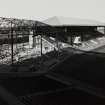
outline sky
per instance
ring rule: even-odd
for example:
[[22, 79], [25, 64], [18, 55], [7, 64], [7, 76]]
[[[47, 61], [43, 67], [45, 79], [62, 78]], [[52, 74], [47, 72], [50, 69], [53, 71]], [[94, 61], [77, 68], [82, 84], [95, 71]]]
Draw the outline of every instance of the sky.
[[50, 18], [48, 17], [58, 16], [71, 17], [75, 17], [83, 19], [87, 19], [96, 20], [103, 22], [105, 22], [105, 0], [0, 0], [0, 17], [12, 17], [16, 18], [27, 19], [43, 21], [45, 19]]

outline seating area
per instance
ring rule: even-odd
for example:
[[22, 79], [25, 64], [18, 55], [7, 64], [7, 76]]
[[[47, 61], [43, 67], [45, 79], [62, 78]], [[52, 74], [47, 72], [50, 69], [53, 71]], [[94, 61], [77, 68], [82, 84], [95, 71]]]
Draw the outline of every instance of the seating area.
[[105, 37], [103, 36], [104, 37], [100, 37], [92, 39], [87, 41], [83, 41], [81, 46], [74, 46], [75, 48], [86, 51], [90, 51], [105, 45]]
[[98, 31], [93, 30], [89, 32], [83, 32], [83, 38], [81, 38], [81, 42], [79, 46], [77, 42], [77, 45], [75, 44], [74, 43], [73, 48], [80, 49], [80, 50], [89, 51], [93, 50], [97, 48], [105, 45], [105, 38], [104, 34]]

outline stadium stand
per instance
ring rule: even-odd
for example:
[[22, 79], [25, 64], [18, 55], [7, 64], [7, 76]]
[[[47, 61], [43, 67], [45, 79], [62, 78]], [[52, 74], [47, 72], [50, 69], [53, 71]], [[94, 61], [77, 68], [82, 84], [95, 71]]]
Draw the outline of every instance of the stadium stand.
[[91, 39], [87, 41], [83, 41], [81, 46], [75, 47], [77, 48], [81, 49], [79, 50], [90, 51], [105, 45], [105, 37], [104, 36], [102, 37], [98, 37], [97, 39], [97, 37], [93, 39]]

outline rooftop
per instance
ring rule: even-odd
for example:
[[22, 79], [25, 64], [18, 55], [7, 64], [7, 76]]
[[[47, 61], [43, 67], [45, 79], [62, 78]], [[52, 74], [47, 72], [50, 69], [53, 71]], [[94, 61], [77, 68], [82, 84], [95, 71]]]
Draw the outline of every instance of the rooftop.
[[44, 23], [54, 26], [105, 26], [105, 23], [93, 20], [81, 19], [77, 18], [65, 17], [59, 16], [55, 16], [50, 18], [49, 18], [43, 21], [43, 23]]

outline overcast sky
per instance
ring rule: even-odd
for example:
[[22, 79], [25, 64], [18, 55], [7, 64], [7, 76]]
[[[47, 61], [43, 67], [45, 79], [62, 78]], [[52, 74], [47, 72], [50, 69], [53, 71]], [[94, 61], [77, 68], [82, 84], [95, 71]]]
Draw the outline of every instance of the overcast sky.
[[0, 0], [0, 16], [7, 17], [24, 18], [28, 19], [41, 20], [47, 19], [48, 17], [57, 16], [73, 17], [77, 17], [87, 19], [98, 20], [104, 22], [105, 22], [105, 0]]

